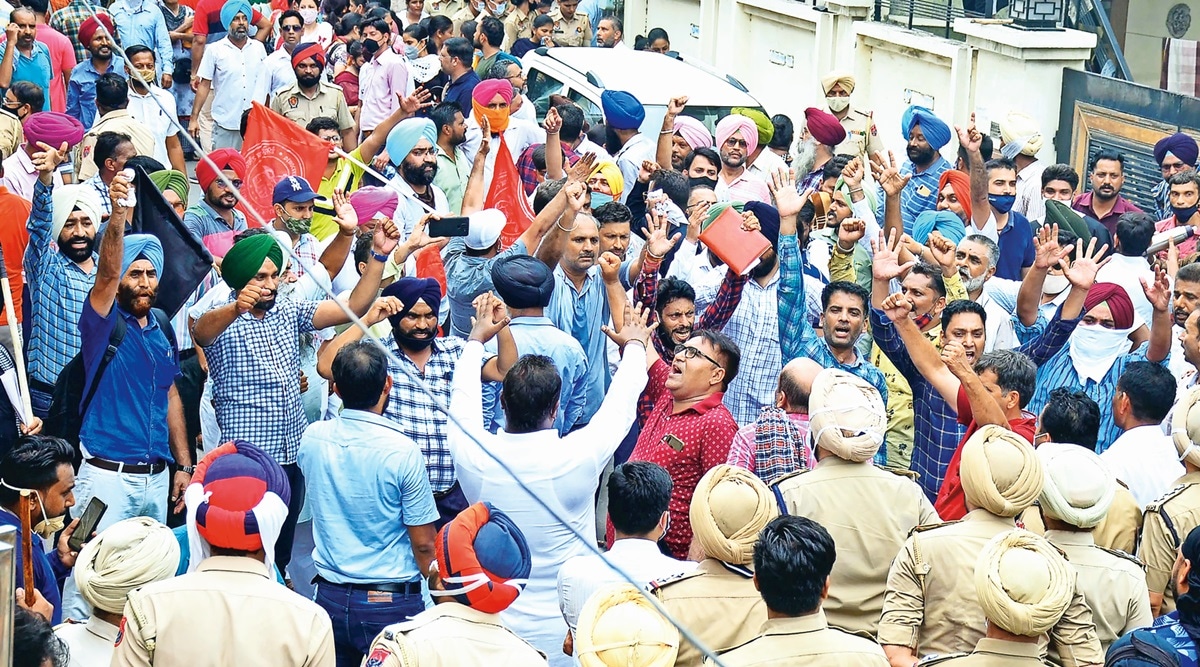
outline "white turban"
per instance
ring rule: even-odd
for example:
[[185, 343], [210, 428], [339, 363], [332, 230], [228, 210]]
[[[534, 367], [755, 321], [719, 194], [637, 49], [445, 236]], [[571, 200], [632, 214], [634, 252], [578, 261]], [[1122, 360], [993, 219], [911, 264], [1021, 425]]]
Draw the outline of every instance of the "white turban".
[[1080, 528], [1088, 529], [1098, 525], [1105, 516], [1116, 493], [1117, 483], [1114, 475], [1098, 455], [1077, 445], [1058, 443], [1047, 443], [1037, 447], [1036, 452], [1044, 467], [1044, 483], [1040, 501], [1043, 511], [1050, 517]]
[[128, 593], [139, 586], [173, 577], [180, 563], [180, 546], [171, 529], [148, 517], [136, 517], [117, 522], [98, 534], [96, 538], [84, 545], [79, 554], [74, 569], [75, 582], [83, 598], [96, 609], [118, 614], [123, 611]]
[[1177, 453], [1180, 461], [1200, 468], [1200, 420], [1200, 386], [1192, 388], [1181, 398], [1176, 402], [1172, 419], [1172, 434]]
[[583, 667], [670, 667], [675, 664], [679, 643], [679, 632], [646, 598], [643, 592], [629, 584], [616, 584], [601, 589], [590, 596], [581, 611], [575, 635], [574, 652]]
[[778, 515], [778, 508], [771, 490], [756, 476], [743, 468], [723, 464], [710, 469], [698, 482], [691, 501], [689, 516], [694, 535], [707, 556], [736, 565], [746, 565], [752, 561], [754, 548], [761, 530]]
[[1036, 121], [1028, 115], [1017, 111], [1010, 111], [1000, 124], [1001, 137], [1005, 145], [1001, 149], [1002, 154], [1011, 160], [1018, 154], [1029, 156], [1036, 156], [1043, 146], [1043, 136]]
[[1025, 529], [1015, 529], [995, 536], [984, 548], [975, 566], [975, 587], [977, 598], [988, 622], [1012, 634], [1035, 637], [1047, 632], [1058, 622], [1070, 604], [1075, 590], [1075, 579], [1066, 561], [1047, 540]]
[[52, 193], [51, 230], [53, 240], [57, 242], [69, 216], [76, 207], [89, 217], [94, 227], [98, 231], [102, 222], [103, 206], [98, 193], [90, 186], [81, 184], [59, 185]]
[[964, 494], [969, 505], [986, 510], [994, 514], [1005, 517], [1015, 516], [1030, 506], [1038, 497], [1043, 487], [1043, 469], [1032, 445], [1014, 432], [1001, 426], [988, 424], [983, 426], [964, 443], [960, 463], [960, 473]]
[[864, 462], [874, 457], [882, 443], [887, 426], [886, 408], [878, 390], [861, 378], [839, 369], [825, 369], [818, 374], [813, 382], [809, 400], [810, 432], [815, 445], [831, 452], [839, 458], [854, 462]]

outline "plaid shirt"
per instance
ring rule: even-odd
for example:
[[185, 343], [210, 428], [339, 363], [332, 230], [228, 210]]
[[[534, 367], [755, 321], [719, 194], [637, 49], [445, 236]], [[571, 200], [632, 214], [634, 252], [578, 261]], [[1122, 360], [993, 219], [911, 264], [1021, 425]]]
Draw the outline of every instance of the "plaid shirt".
[[[96, 263], [88, 272], [57, 250], [56, 239], [52, 239], [52, 190], [39, 180], [35, 182], [33, 203], [28, 225], [30, 240], [24, 259], [25, 282], [31, 292], [27, 307], [32, 315], [32, 331], [28, 347], [30, 379], [53, 386], [61, 370], [79, 351], [81, 343], [78, 325], [84, 302], [95, 281]], [[93, 260], [98, 264], [98, 254], [93, 253]]]
[[[541, 181], [533, 159], [534, 150], [546, 144], [534, 144], [526, 148], [520, 155], [517, 161], [517, 168], [527, 196], [532, 196]], [[579, 159], [579, 155], [568, 144], [560, 143], [566, 158], [566, 165], [572, 165]]]
[[[739, 276], [727, 270], [715, 297], [694, 322], [694, 330], [710, 329], [721, 331], [732, 317], [740, 301], [748, 276]], [[635, 301], [652, 313], [652, 318], [656, 319], [656, 302], [659, 277], [658, 268], [644, 263], [633, 287]], [[648, 392], [644, 391], [638, 400], [638, 423], [643, 424], [654, 406]], [[652, 341], [659, 356], [669, 364], [674, 358], [674, 347], [668, 350], [660, 335], [653, 335]]]
[[[918, 172], [911, 161], [905, 160], [899, 171], [901, 176], [910, 176], [910, 181], [901, 192], [901, 214], [905, 233], [911, 233], [917, 216], [924, 211], [936, 210], [938, 186], [942, 173], [952, 169], [952, 165], [943, 157], [939, 156], [925, 171]], [[885, 196], [881, 186], [877, 190], [878, 204], [876, 210], [876, 220], [884, 220]]]
[[[242, 439], [260, 447], [283, 465], [295, 463], [300, 441], [308, 422], [302, 405], [300, 387], [300, 335], [314, 331], [313, 318], [321, 301], [278, 299], [275, 305], [260, 319], [249, 313], [240, 314], [210, 345], [203, 348], [208, 359], [213, 403], [223, 440]], [[236, 291], [226, 300], [213, 306], [220, 307], [236, 300]]]
[[[92, 16], [91, 4], [90, 0], [73, 0], [70, 4], [52, 14], [48, 22], [49, 26], [70, 39], [74, 47], [77, 62], [83, 62], [91, 56], [78, 37], [79, 27], [86, 19]], [[94, 9], [96, 13], [102, 15], [108, 15], [105, 9], [97, 4]]]
[[[389, 358], [388, 369], [393, 382], [384, 416], [399, 424], [401, 432], [416, 442], [424, 456], [431, 487], [434, 493], [444, 492], [452, 487], [456, 481], [453, 463], [447, 441], [447, 416], [433, 405], [419, 386], [414, 384], [402, 366]], [[466, 341], [454, 336], [436, 338], [431, 347], [431, 353], [423, 371], [414, 364], [396, 342], [393, 335], [387, 339], [401, 363], [413, 374], [420, 378], [439, 401], [448, 406], [450, 402], [454, 369], [462, 353]]]
[[[103, 182], [99, 174], [97, 174], [83, 182], [83, 184], [95, 190], [102, 204], [104, 222], [106, 223], [112, 212], [112, 203], [110, 198], [108, 185]], [[101, 225], [97, 224], [97, 234], [99, 237]], [[97, 240], [97, 249], [99, 244], [99, 240]]]
[[[890, 319], [880, 310], [871, 307], [870, 320], [875, 342], [910, 384], [914, 395], [915, 430], [911, 469], [919, 475], [918, 482], [931, 502], [935, 501], [947, 468], [965, 433], [965, 426], [959, 423], [956, 407], [949, 405], [938, 391], [915, 366], [901, 338]], [[1040, 367], [1064, 348], [1080, 319], [1062, 320], [1058, 311], [1044, 333], [1016, 349]], [[1039, 387], [1043, 386], [1039, 371]]]

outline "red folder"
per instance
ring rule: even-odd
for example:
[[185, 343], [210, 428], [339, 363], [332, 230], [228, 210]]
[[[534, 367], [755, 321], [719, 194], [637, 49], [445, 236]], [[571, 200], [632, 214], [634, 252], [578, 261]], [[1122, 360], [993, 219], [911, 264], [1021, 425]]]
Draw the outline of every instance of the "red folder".
[[724, 211], [711, 223], [701, 231], [699, 238], [716, 256], [738, 275], [745, 275], [758, 264], [762, 255], [772, 247], [770, 241], [758, 231], [742, 231], [742, 214], [731, 206]]

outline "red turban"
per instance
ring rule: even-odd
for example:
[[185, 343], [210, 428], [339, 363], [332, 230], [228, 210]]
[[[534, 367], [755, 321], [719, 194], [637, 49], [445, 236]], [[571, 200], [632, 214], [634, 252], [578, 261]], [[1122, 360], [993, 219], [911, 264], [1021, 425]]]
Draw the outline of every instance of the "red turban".
[[506, 103], [511, 104], [514, 94], [512, 86], [510, 82], [504, 79], [488, 79], [476, 84], [472, 93], [472, 99], [485, 107], [490, 103], [496, 94], [500, 94], [502, 98]]
[[951, 169], [944, 172], [939, 180], [939, 193], [949, 183], [953, 190], [959, 203], [963, 208], [967, 218], [966, 222], [970, 223], [972, 216], [972, 207], [970, 185], [970, 181], [968, 175], [960, 171]]
[[837, 118], [831, 113], [812, 107], [805, 109], [806, 124], [810, 135], [822, 144], [831, 147], [836, 146], [844, 141], [846, 137], [846, 131]]
[[1112, 314], [1115, 326], [1119, 329], [1130, 329], [1134, 323], [1135, 314], [1133, 305], [1129, 296], [1122, 286], [1112, 283], [1095, 283], [1090, 289], [1085, 300], [1083, 311], [1085, 315], [1101, 303], [1107, 303]]
[[326, 64], [326, 57], [324, 49], [317, 43], [303, 43], [297, 45], [294, 49], [291, 56], [291, 63], [293, 68], [297, 67], [301, 62], [308, 58], [313, 58], [319, 67], [324, 68]]
[[441, 529], [434, 543], [442, 589], [430, 593], [436, 597], [447, 597], [485, 613], [498, 613], [509, 607], [525, 587], [531, 570], [531, 554], [525, 538], [517, 525], [505, 514], [488, 503], [479, 502], [471, 505]]
[[101, 24], [106, 30], [111, 40], [115, 42], [116, 31], [112, 19], [106, 14], [98, 13], [84, 20], [78, 30], [79, 41], [85, 48], [89, 47], [93, 39]]
[[[247, 167], [244, 158], [237, 150], [230, 148], [222, 148], [211, 152], [207, 155], [207, 159], [201, 159], [196, 166], [196, 175], [197, 181], [202, 191], [206, 191], [211, 184], [217, 180], [218, 172], [227, 169], [232, 169], [239, 179], [245, 179]], [[209, 160], [217, 166], [215, 171], [209, 163]]]

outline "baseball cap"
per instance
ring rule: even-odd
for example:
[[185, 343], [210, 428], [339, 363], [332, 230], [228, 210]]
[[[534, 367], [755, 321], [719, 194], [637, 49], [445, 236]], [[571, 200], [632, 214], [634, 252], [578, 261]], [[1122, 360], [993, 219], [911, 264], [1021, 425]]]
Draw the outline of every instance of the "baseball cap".
[[298, 176], [287, 176], [280, 180], [274, 188], [272, 199], [273, 205], [287, 201], [295, 203], [308, 202], [320, 198], [319, 194], [314, 192], [306, 179]]
[[467, 247], [473, 250], [485, 250], [491, 247], [499, 238], [506, 224], [506, 219], [503, 213], [496, 209], [485, 209], [469, 215], [468, 233], [464, 240]]

